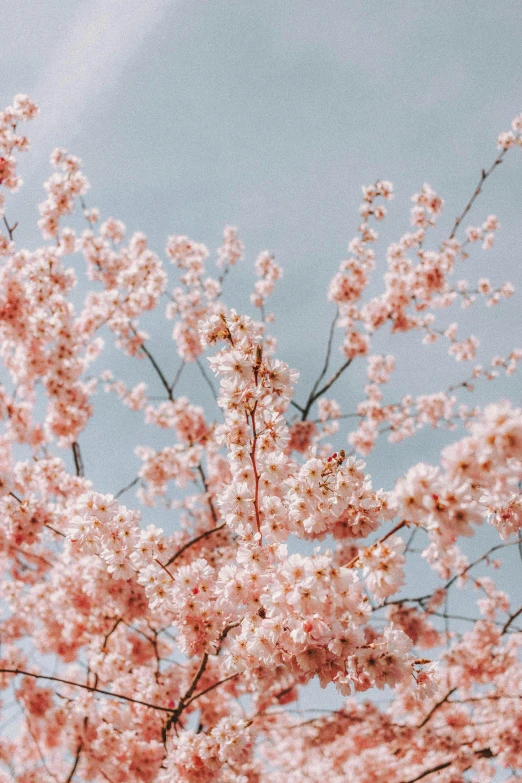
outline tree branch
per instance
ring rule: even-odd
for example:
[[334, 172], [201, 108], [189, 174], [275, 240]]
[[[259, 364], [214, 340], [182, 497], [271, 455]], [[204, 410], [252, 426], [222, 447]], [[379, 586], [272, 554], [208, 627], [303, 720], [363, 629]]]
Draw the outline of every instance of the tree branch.
[[185, 707], [197, 699], [221, 685], [229, 681], [238, 677], [240, 674], [239, 672], [229, 676], [217, 682], [191, 697], [185, 704]]
[[447, 693], [440, 701], [436, 703], [420, 724], [419, 724], [417, 728], [421, 728], [428, 723], [431, 718], [436, 711], [445, 703], [446, 703], [449, 698], [457, 689], [456, 686], [449, 691]]
[[18, 222], [17, 221], [14, 225], [10, 226], [5, 216], [4, 215], [3, 220], [3, 221], [6, 227], [9, 236], [9, 240], [11, 241], [13, 240], [14, 232], [18, 226]]
[[515, 613], [511, 614], [506, 622], [502, 628], [502, 634], [504, 634], [512, 623], [518, 616], [522, 614], [522, 605]]
[[21, 675], [31, 677], [35, 679], [42, 679], [76, 687], [92, 692], [111, 697], [116, 698], [132, 703], [138, 704], [149, 708], [168, 713], [172, 713], [174, 709], [154, 704], [120, 694], [84, 684], [68, 680], [54, 676], [37, 674], [16, 668], [1, 668], [0, 673], [10, 673], [16, 675]]
[[200, 462], [197, 467], [198, 471], [200, 474], [207, 496], [209, 506], [214, 523], [217, 525], [218, 519], [217, 515], [208, 486], [206, 476], [203, 468]]
[[[447, 768], [454, 763], [455, 759], [453, 759], [442, 763], [425, 771], [416, 777], [407, 781], [401, 781], [401, 783], [416, 783], [420, 780], [429, 775]], [[474, 755], [486, 758], [492, 758], [494, 755], [490, 748], [484, 748], [474, 752]], [[463, 772], [467, 771], [471, 767], [467, 767]]]
[[[435, 588], [440, 589], [447, 590], [454, 584], [456, 580], [463, 576], [481, 562], [485, 560], [495, 551], [511, 546], [519, 544], [522, 542], [522, 538], [521, 538], [514, 541], [496, 545], [490, 548], [488, 551], [471, 563], [462, 571], [456, 574], [441, 588]], [[399, 605], [406, 603], [417, 603], [422, 604], [432, 598], [433, 593], [432, 593], [414, 598], [408, 598], [398, 599], [391, 601], [386, 601], [380, 606]]]
[[170, 385], [170, 389], [172, 393], [174, 389], [180, 379], [182, 374], [185, 367], [185, 361], [182, 361], [179, 367], [171, 384]]
[[80, 741], [79, 745], [78, 745], [74, 762], [71, 770], [68, 776], [65, 781], [65, 783], [71, 783], [75, 774], [80, 758], [83, 746], [83, 741]]
[[77, 477], [84, 477], [84, 466], [79, 444], [76, 440], [72, 445], [72, 449], [75, 466], [76, 472]]
[[[172, 402], [174, 398], [173, 395], [172, 388], [169, 384], [164, 374], [156, 360], [144, 343], [140, 344], [140, 349], [145, 355], [149, 360], [156, 372], [162, 384], [166, 390], [169, 398]], [[131, 326], [131, 331], [137, 336], [136, 330]]]
[[338, 318], [339, 312], [337, 307], [336, 312], [331, 324], [329, 334], [325, 359], [323, 367], [320, 374], [311, 390], [310, 397], [313, 397], [319, 385], [327, 372], [330, 360], [335, 328]]
[[190, 547], [197, 543], [201, 540], [224, 528], [227, 523], [223, 523], [205, 532], [192, 539], [188, 542], [175, 553], [162, 567], [166, 567], [172, 564], [176, 560]]
[[140, 477], [138, 475], [136, 478], [127, 485], [118, 491], [115, 495], [115, 499], [117, 499], [123, 494], [129, 490], [133, 487], [140, 481]]
[[497, 166], [501, 163], [507, 151], [507, 148], [503, 148], [493, 163], [487, 171], [482, 169], [480, 180], [472, 196], [463, 211], [456, 220], [452, 230], [449, 236], [449, 240], [452, 240], [455, 236], [459, 226], [470, 210], [474, 202], [482, 190], [482, 186], [486, 180], [492, 173]]
[[202, 376], [209, 387], [211, 391], [213, 397], [217, 402], [218, 395], [216, 391], [212, 382], [199, 358], [196, 359], [196, 364], [198, 367]]
[[321, 397], [335, 382], [350, 365], [354, 359], [351, 358], [346, 360], [344, 364], [340, 367], [324, 386], [313, 394], [311, 393], [303, 410], [302, 421], [306, 421], [310, 410], [315, 401]]
[[[407, 520], [402, 520], [389, 531], [380, 539], [367, 547], [366, 550], [370, 550], [379, 544], [384, 542], [394, 534], [407, 525]], [[354, 566], [360, 558], [360, 554], [358, 554], [342, 567], [350, 568]]]

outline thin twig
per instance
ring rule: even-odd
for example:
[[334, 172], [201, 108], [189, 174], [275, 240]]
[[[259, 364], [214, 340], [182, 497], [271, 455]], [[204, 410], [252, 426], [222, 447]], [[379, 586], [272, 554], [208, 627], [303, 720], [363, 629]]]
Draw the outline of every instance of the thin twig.
[[511, 614], [506, 622], [502, 628], [502, 632], [500, 633], [504, 634], [512, 623], [518, 616], [522, 614], [522, 605], [515, 613]]
[[206, 668], [208, 661], [209, 653], [205, 652], [198, 668], [187, 691], [180, 699], [177, 706], [173, 711], [162, 731], [164, 744], [166, 741], [167, 733], [173, 725], [176, 725], [188, 701], [194, 693], [198, 683]]
[[[378, 544], [382, 543], [405, 526], [407, 525], [407, 520], [403, 520], [396, 525], [386, 534], [380, 539], [369, 546], [363, 551], [368, 551], [372, 549], [378, 545]], [[342, 567], [349, 568], [354, 566], [359, 560], [361, 555], [359, 554]]]
[[[140, 344], [140, 349], [145, 355], [147, 357], [154, 368], [162, 384], [166, 390], [170, 401], [174, 401], [172, 389], [159, 365], [154, 357], [144, 343]], [[137, 336], [136, 330], [131, 326], [131, 331]]]
[[425, 771], [416, 777], [407, 781], [401, 781], [401, 783], [415, 783], [428, 775], [429, 775], [447, 768], [453, 763], [454, 759], [442, 763]]
[[199, 692], [193, 696], [185, 703], [185, 707], [197, 699], [211, 691], [217, 687], [229, 681], [238, 677], [241, 674], [238, 672], [223, 679], [204, 689], [203, 691]]
[[440, 701], [436, 703], [420, 724], [416, 728], [422, 728], [431, 718], [436, 711], [445, 703], [446, 703], [449, 698], [458, 688], [454, 687], [446, 693], [446, 694]]
[[17, 222], [12, 226], [10, 226], [5, 216], [3, 216], [3, 221], [7, 229], [10, 241], [14, 240], [13, 239], [14, 232], [18, 226], [18, 222]]
[[182, 374], [185, 366], [185, 362], [183, 361], [182, 361], [175, 375], [174, 379], [170, 385], [170, 389], [172, 393], [173, 391], [181, 377]]
[[80, 741], [79, 745], [78, 745], [74, 762], [71, 771], [66, 779], [65, 783], [71, 783], [75, 774], [80, 759], [81, 753], [83, 746], [83, 741]]
[[[215, 683], [199, 693], [194, 695], [198, 683], [206, 669], [209, 657], [209, 653], [205, 652], [188, 689], [180, 699], [177, 706], [168, 720], [162, 731], [163, 742], [166, 743], [167, 736], [168, 732], [172, 726], [176, 726], [182, 713], [189, 704], [206, 693], [233, 678], [239, 676], [239, 673], [233, 675]], [[219, 638], [219, 643], [216, 654], [219, 654], [223, 642], [230, 630], [240, 625], [239, 621], [228, 625], [223, 630]]]
[[200, 371], [202, 376], [209, 387], [211, 391], [213, 398], [217, 401], [218, 396], [213, 384], [204, 367], [202, 363], [198, 357], [195, 362]]
[[[429, 775], [447, 768], [453, 764], [456, 759], [455, 758], [442, 763], [425, 771], [416, 777], [407, 781], [401, 781], [401, 783], [414, 783]], [[491, 758], [495, 756], [489, 747], [474, 751], [474, 755], [485, 758]], [[471, 765], [464, 770], [461, 772], [465, 772], [471, 768]]]
[[138, 475], [134, 480], [124, 487], [117, 492], [114, 497], [117, 499], [123, 494], [129, 490], [133, 487], [140, 481], [140, 477]]
[[128, 702], [138, 704], [149, 708], [168, 713], [172, 713], [174, 709], [154, 704], [120, 694], [84, 684], [53, 676], [37, 674], [16, 668], [1, 668], [0, 673], [10, 673], [16, 675], [21, 675], [31, 677], [35, 679], [42, 679], [57, 682], [86, 690], [92, 692], [111, 697], [121, 699]]
[[[447, 590], [454, 584], [456, 580], [460, 578], [470, 571], [471, 569], [485, 560], [495, 551], [522, 543], [522, 538], [521, 538], [514, 541], [496, 545], [490, 548], [488, 551], [471, 563], [464, 569], [458, 573], [455, 574], [443, 587], [437, 589]], [[389, 601], [385, 600], [381, 606], [398, 605], [405, 603], [417, 603], [422, 604], [432, 598], [433, 593], [432, 593], [414, 598], [406, 598]]]
[[194, 545], [205, 538], [222, 529], [226, 526], [226, 523], [223, 523], [205, 532], [192, 539], [188, 542], [175, 553], [164, 565], [164, 567], [168, 567], [174, 562], [190, 547]]
[[55, 567], [53, 563], [42, 556], [32, 552], [28, 552], [20, 548], [15, 546], [11, 546], [11, 549], [23, 555], [43, 562], [48, 566], [52, 568]]
[[46, 762], [45, 757], [40, 747], [37, 739], [31, 727], [29, 719], [29, 715], [25, 709], [23, 708], [26, 718], [26, 723], [29, 734], [37, 750], [39, 756], [41, 760], [43, 766], [47, 774], [59, 783], [58, 779], [52, 772], [48, 767]]
[[472, 196], [463, 211], [456, 220], [452, 230], [449, 236], [449, 241], [454, 238], [459, 226], [470, 210], [475, 200], [481, 192], [484, 182], [501, 162], [507, 151], [505, 147], [499, 154], [493, 163], [487, 171], [482, 169], [480, 180]]
[[212, 499], [209, 489], [206, 476], [203, 467], [201, 463], [199, 463], [197, 468], [202, 480], [205, 489], [209, 506], [214, 523], [217, 525], [218, 519], [217, 515]]
[[261, 535], [261, 526], [259, 508], [259, 475], [257, 467], [256, 453], [257, 437], [255, 414], [258, 402], [257, 404], [257, 400], [250, 415], [253, 437], [251, 446], [250, 457], [252, 465], [254, 478], [254, 508], [257, 531]]
[[334, 335], [339, 313], [338, 308], [337, 310], [331, 324], [329, 334], [325, 359], [323, 367], [320, 374], [311, 390], [310, 397], [313, 397], [316, 392], [319, 385], [323, 379], [327, 372], [331, 356]]
[[65, 534], [52, 526], [46, 522], [45, 527], [50, 530], [57, 535], [64, 538], [66, 537]]
[[79, 444], [76, 440], [72, 445], [72, 449], [76, 472], [77, 477], [84, 477], [84, 466]]
[[348, 358], [343, 364], [322, 388], [310, 395], [303, 411], [302, 420], [305, 421], [311, 408], [315, 401], [321, 397], [335, 382], [350, 365], [354, 359]]

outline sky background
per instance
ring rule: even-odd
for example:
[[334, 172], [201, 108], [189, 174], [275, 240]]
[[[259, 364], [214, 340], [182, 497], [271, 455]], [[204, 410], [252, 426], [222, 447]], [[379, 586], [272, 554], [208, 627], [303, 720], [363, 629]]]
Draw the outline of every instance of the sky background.
[[[34, 144], [20, 165], [25, 187], [8, 201], [8, 218], [19, 223], [17, 242], [32, 249], [39, 244], [37, 204], [44, 196], [42, 182], [50, 174], [49, 153], [59, 145], [82, 157], [84, 170], [92, 185], [87, 204], [124, 221], [130, 231], [144, 230], [153, 249], [161, 255], [168, 234], [186, 234], [214, 250], [220, 245], [223, 225], [237, 225], [246, 247], [246, 261], [229, 276], [223, 298], [231, 305], [247, 308], [255, 257], [266, 248], [274, 253], [285, 274], [270, 304], [277, 316], [278, 355], [302, 372], [295, 400], [301, 402], [320, 368], [332, 311], [325, 291], [357, 228], [361, 186], [379, 178], [392, 180], [397, 194], [381, 227], [373, 292], [385, 267], [385, 246], [409, 229], [410, 196], [428, 181], [446, 201], [446, 208], [430, 246], [434, 248], [447, 234], [475, 188], [482, 168], [490, 165], [496, 154], [496, 137], [522, 109], [522, 3], [509, 0], [458, 2], [309, 0], [222, 1], [152, 0], [3, 0], [0, 36], [0, 105], [7, 105], [17, 91], [27, 93], [39, 103], [42, 116], [26, 128]], [[486, 274], [498, 285], [508, 279], [522, 289], [522, 151], [516, 149], [489, 180], [468, 221], [479, 225], [490, 212], [499, 215], [501, 226], [493, 252], [474, 251], [460, 275], [473, 281]], [[167, 444], [114, 399], [100, 394], [97, 413], [81, 441], [87, 474], [101, 491], [115, 491], [135, 477], [139, 461], [131, 454], [135, 443]], [[385, 400], [443, 389], [468, 375], [468, 367], [449, 358], [443, 345], [423, 347], [417, 334], [394, 338], [384, 334], [375, 341], [374, 352], [395, 352], [399, 362]], [[521, 295], [489, 311], [479, 302], [472, 311], [441, 314], [440, 324], [461, 320], [463, 337], [474, 331], [481, 339], [480, 361], [522, 345]], [[418, 460], [435, 462], [448, 434], [425, 431], [397, 447], [383, 443], [367, 461], [375, 485], [388, 487], [407, 466]], [[118, 377], [150, 383], [151, 394], [162, 392], [149, 365], [131, 361], [109, 348], [100, 368], [112, 365]], [[168, 323], [155, 319], [146, 321], [154, 354], [172, 377], [178, 365]], [[335, 395], [348, 411], [361, 398], [363, 362], [339, 383]], [[478, 388], [477, 402], [504, 396], [521, 403], [521, 376]], [[179, 389], [205, 405], [213, 417], [212, 400], [199, 375], [187, 372]], [[146, 521], [171, 524], [159, 511], [150, 510]]]

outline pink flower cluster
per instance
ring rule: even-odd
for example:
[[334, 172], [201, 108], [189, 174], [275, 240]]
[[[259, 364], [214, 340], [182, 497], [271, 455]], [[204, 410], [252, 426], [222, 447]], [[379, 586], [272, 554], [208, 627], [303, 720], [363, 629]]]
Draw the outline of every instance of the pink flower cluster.
[[[75, 156], [57, 149], [39, 224], [45, 244], [34, 251], [17, 248], [16, 227], [0, 199], [6, 234], [0, 234], [0, 355], [6, 371], [0, 390], [0, 599], [0, 680], [6, 713], [14, 705], [17, 730], [0, 738], [0, 783], [81, 783], [298, 783], [302, 782], [409, 783], [436, 775], [445, 783], [495, 780], [499, 770], [522, 769], [522, 608], [492, 579], [489, 569], [501, 568], [503, 553], [522, 541], [522, 410], [506, 401], [470, 407], [460, 399], [479, 379], [513, 375], [522, 356], [518, 348], [473, 368], [468, 379], [449, 388], [386, 403], [385, 390], [399, 362], [371, 344], [377, 331], [389, 323], [391, 333], [418, 331], [426, 346], [443, 336], [456, 360], [474, 361], [479, 342], [472, 335], [458, 339], [458, 324], [435, 328], [435, 311], [482, 297], [488, 305], [513, 295], [512, 285], [449, 279], [474, 245], [490, 250], [499, 220], [491, 215], [459, 241], [457, 233], [484, 184], [511, 147], [520, 145], [521, 117], [499, 141], [501, 150], [448, 236], [434, 251], [425, 246], [443, 208], [443, 201], [426, 183], [412, 199], [411, 231], [389, 246], [382, 292], [367, 297], [370, 275], [379, 264], [374, 223], [383, 220], [394, 190], [386, 180], [364, 188], [358, 232], [327, 291], [336, 311], [321, 372], [307, 395], [298, 384], [299, 373], [276, 356], [276, 338], [267, 331], [275, 318], [264, 307], [283, 271], [268, 251], [257, 256], [251, 303], [259, 320], [225, 304], [226, 286], [245, 250], [235, 228], [226, 227], [214, 278], [206, 275], [207, 247], [184, 236], [170, 235], [166, 249], [170, 272], [139, 231], [127, 239], [124, 223], [86, 206], [87, 181]], [[164, 446], [137, 445], [138, 475], [117, 494], [97, 491], [82, 456], [83, 433], [96, 407], [103, 412], [104, 397], [95, 397], [98, 378], [133, 415], [162, 434]], [[341, 438], [361, 454], [370, 453], [384, 431], [394, 443], [427, 426], [463, 430], [441, 453], [440, 464], [414, 463], [389, 491], [379, 488], [355, 453], [345, 454]], [[11, 193], [20, 185], [15, 156], [29, 146], [17, 125], [37, 115], [36, 105], [19, 95], [0, 117], [0, 187]], [[158, 308], [161, 295], [168, 295], [167, 318], [174, 321], [172, 337], [182, 365], [164, 367], [139, 319]], [[131, 384], [94, 363], [105, 347], [102, 334], [141, 366], [144, 376]], [[351, 364], [363, 358], [367, 379], [349, 414], [330, 393]], [[300, 697], [313, 679], [336, 688], [343, 706], [324, 715], [300, 709]], [[215, 393], [217, 406], [204, 408], [175, 389], [186, 363]], [[162, 505], [177, 524], [167, 534], [153, 522], [154, 507]], [[81, 308], [73, 306], [72, 291], [81, 274], [91, 287]], [[471, 617], [453, 608], [456, 593], [477, 607]], [[341, 364], [331, 372], [338, 326], [342, 331]], [[487, 521], [493, 546], [480, 548], [479, 526]], [[475, 536], [481, 554], [474, 559], [460, 540]], [[429, 575], [422, 595], [417, 586], [422, 567]], [[351, 417], [359, 420], [354, 431], [341, 429]], [[123, 505], [119, 498], [135, 486], [136, 494]], [[207, 366], [220, 382], [216, 393]]]

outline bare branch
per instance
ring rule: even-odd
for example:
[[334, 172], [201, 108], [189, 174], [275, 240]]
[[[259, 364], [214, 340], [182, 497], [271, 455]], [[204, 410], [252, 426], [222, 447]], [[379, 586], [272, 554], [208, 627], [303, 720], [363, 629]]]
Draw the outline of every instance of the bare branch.
[[202, 363], [199, 358], [195, 360], [198, 367], [202, 376], [209, 387], [211, 391], [213, 397], [217, 402], [218, 395], [211, 380], [206, 371]]
[[219, 686], [229, 681], [238, 677], [241, 673], [236, 673], [225, 678], [217, 682], [191, 697], [186, 703], [185, 706], [187, 706], [194, 701]]
[[336, 372], [322, 388], [310, 395], [303, 411], [302, 420], [305, 421], [311, 408], [315, 401], [321, 397], [335, 382], [350, 365], [353, 360], [351, 358], [346, 360]]
[[[407, 781], [401, 781], [401, 783], [414, 783], [434, 773], [445, 769], [450, 766], [455, 762], [455, 758], [442, 763], [425, 771], [416, 777]], [[495, 756], [489, 747], [474, 751], [474, 755], [485, 758], [491, 758]], [[471, 767], [467, 767], [463, 772], [467, 771]]]
[[76, 440], [72, 445], [72, 449], [75, 466], [76, 472], [77, 477], [84, 477], [84, 466], [79, 444]]
[[182, 361], [175, 375], [174, 379], [170, 385], [170, 389], [172, 393], [173, 391], [180, 379], [182, 374], [185, 367], [185, 363], [186, 362]]
[[222, 523], [222, 524], [203, 533], [192, 539], [188, 542], [175, 553], [164, 565], [164, 567], [170, 566], [176, 560], [190, 547], [207, 537], [220, 530], [225, 527], [226, 523]]
[[140, 477], [138, 475], [136, 478], [127, 485], [118, 491], [115, 495], [115, 499], [117, 499], [122, 495], [133, 487], [140, 481]]
[[[464, 569], [452, 577], [443, 587], [438, 589], [448, 590], [459, 578], [463, 576], [476, 566], [485, 560], [495, 551], [522, 543], [522, 539], [518, 539], [514, 541], [496, 545], [490, 548], [488, 551], [471, 563]], [[432, 598], [433, 593], [432, 593], [414, 598], [406, 598], [389, 601], [384, 601], [380, 608], [383, 606], [396, 605], [400, 605], [404, 603], [417, 603], [422, 604]]]
[[508, 620], [507, 620], [502, 628], [502, 634], [504, 634], [508, 629], [512, 623], [518, 616], [522, 614], [522, 605], [518, 610], [509, 616]]
[[66, 537], [65, 534], [52, 526], [46, 522], [45, 527], [50, 530], [57, 535], [64, 538]]
[[199, 463], [197, 468], [202, 480], [207, 496], [209, 506], [214, 523], [217, 524], [218, 520], [217, 514], [212, 500], [211, 494], [209, 490], [207, 481], [205, 473], [203, 467], [201, 463]]
[[323, 367], [320, 374], [311, 390], [310, 397], [313, 397], [316, 392], [319, 385], [323, 379], [327, 372], [331, 356], [334, 335], [339, 313], [338, 308], [337, 310], [331, 324], [329, 334], [325, 359]]
[[[239, 673], [233, 675], [215, 683], [197, 694], [193, 695], [198, 683], [206, 669], [209, 657], [209, 653], [205, 652], [202, 658], [200, 665], [197, 670], [188, 689], [180, 699], [177, 706], [163, 728], [162, 733], [164, 743], [166, 743], [167, 733], [173, 725], [176, 726], [182, 713], [188, 705], [196, 699], [227, 681], [239, 676]], [[220, 634], [219, 643], [216, 654], [219, 654], [222, 643], [232, 629], [241, 624], [238, 621], [227, 625]]]
[[481, 175], [479, 182], [472, 196], [462, 212], [456, 220], [452, 230], [449, 236], [449, 240], [452, 240], [455, 236], [459, 226], [470, 210], [475, 200], [481, 192], [484, 183], [494, 170], [502, 161], [507, 151], [507, 148], [503, 148], [493, 163], [487, 171], [483, 169]]
[[11, 226], [9, 224], [5, 216], [4, 215], [3, 220], [3, 221], [6, 227], [9, 236], [9, 240], [11, 241], [13, 240], [14, 232], [18, 226], [18, 222], [17, 222]]
[[[367, 547], [367, 550], [370, 550], [374, 547], [390, 538], [390, 537], [408, 524], [406, 520], [403, 520], [397, 524], [380, 539]], [[358, 554], [343, 567], [349, 568], [353, 567], [358, 561], [360, 557], [360, 554]]]
[[420, 724], [419, 724], [417, 728], [421, 728], [427, 724], [435, 712], [445, 703], [446, 703], [449, 698], [457, 689], [456, 687], [448, 691], [444, 697], [440, 701], [436, 703]]
[[[173, 401], [173, 396], [172, 389], [159, 365], [154, 357], [144, 343], [140, 344], [140, 349], [145, 355], [149, 360], [156, 372], [162, 384], [166, 390], [169, 398], [169, 400]], [[136, 330], [131, 326], [131, 331], [137, 336]]]
[[65, 781], [65, 783], [71, 783], [74, 777], [80, 759], [81, 753], [83, 746], [83, 740], [78, 745], [74, 762], [71, 770], [68, 776]]
[[54, 676], [37, 674], [16, 668], [1, 668], [0, 673], [8, 673], [16, 675], [21, 675], [31, 677], [35, 679], [42, 679], [76, 687], [92, 692], [148, 707], [149, 708], [168, 713], [172, 713], [174, 709], [154, 704], [130, 697], [122, 694], [116, 693], [95, 687]]

